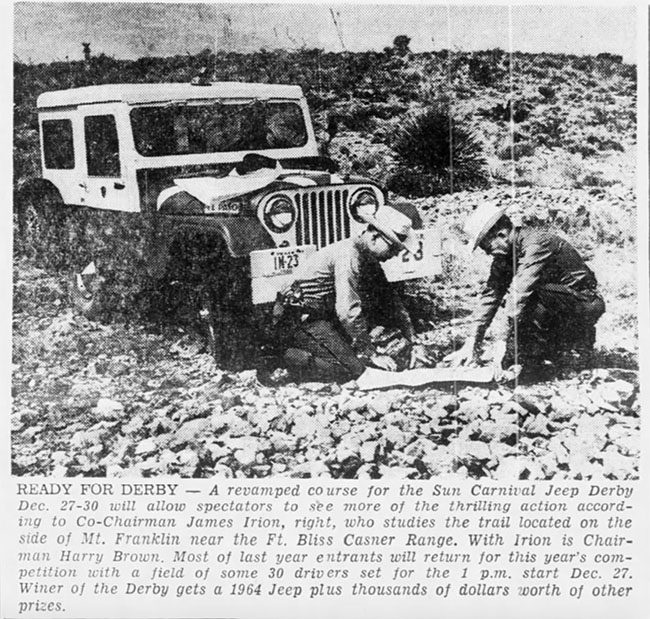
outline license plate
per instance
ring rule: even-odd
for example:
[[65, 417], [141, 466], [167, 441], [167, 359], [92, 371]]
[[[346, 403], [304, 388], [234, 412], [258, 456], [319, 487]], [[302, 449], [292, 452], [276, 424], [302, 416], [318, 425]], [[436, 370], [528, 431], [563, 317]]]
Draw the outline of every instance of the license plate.
[[316, 246], [311, 245], [254, 251], [250, 253], [251, 267], [252, 295], [254, 304], [270, 302], [274, 301], [278, 292], [291, 278], [296, 269], [311, 255], [316, 251]]
[[440, 231], [436, 228], [415, 231], [417, 243], [417, 250], [412, 254], [404, 250], [397, 256], [382, 264], [388, 281], [398, 281], [440, 275], [442, 270], [442, 252]]

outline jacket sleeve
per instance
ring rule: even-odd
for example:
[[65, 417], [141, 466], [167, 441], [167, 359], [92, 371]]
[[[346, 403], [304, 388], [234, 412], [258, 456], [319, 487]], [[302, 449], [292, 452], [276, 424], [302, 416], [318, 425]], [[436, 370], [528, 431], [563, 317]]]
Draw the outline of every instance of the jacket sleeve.
[[400, 297], [397, 293], [393, 292], [393, 299], [394, 315], [399, 329], [407, 340], [412, 343], [415, 337], [415, 333], [410, 316], [403, 304]]
[[358, 262], [346, 254], [337, 258], [334, 265], [335, 301], [335, 311], [341, 324], [351, 339], [353, 348], [361, 357], [370, 358], [375, 352], [370, 339], [367, 320], [363, 313], [359, 289], [359, 279], [360, 275]]
[[385, 297], [382, 301], [386, 308], [388, 308], [392, 324], [399, 329], [406, 340], [412, 343], [415, 337], [415, 333], [411, 318], [402, 301], [402, 296], [400, 293], [401, 287], [394, 284], [390, 284], [387, 280], [383, 269], [379, 266], [376, 279], [372, 281], [381, 286], [381, 290], [385, 292]]
[[508, 289], [510, 283], [511, 277], [507, 271], [506, 266], [502, 260], [495, 259], [492, 263], [490, 274], [480, 293], [479, 299], [474, 314], [475, 330], [477, 339], [481, 339], [492, 321]]
[[552, 258], [553, 254], [553, 244], [552, 239], [549, 235], [535, 234], [526, 245], [511, 283], [508, 303], [506, 309], [507, 316], [513, 321], [519, 322], [527, 306], [531, 296], [539, 286], [542, 275]]

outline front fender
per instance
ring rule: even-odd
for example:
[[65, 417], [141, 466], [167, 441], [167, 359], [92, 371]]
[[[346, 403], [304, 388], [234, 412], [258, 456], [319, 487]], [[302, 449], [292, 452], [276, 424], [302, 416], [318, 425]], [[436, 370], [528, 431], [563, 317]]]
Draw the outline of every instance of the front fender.
[[227, 246], [229, 253], [232, 257], [246, 257], [254, 250], [267, 249], [275, 247], [274, 241], [256, 217], [220, 217], [208, 215], [191, 216], [162, 216], [162, 227], [170, 231], [183, 230], [191, 230], [204, 234], [212, 232], [221, 236]]

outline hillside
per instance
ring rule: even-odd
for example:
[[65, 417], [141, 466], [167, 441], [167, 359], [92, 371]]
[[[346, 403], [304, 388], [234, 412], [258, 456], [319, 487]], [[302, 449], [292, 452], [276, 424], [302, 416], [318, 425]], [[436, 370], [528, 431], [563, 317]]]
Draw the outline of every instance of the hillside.
[[[514, 173], [516, 184], [571, 187], [578, 185], [610, 185], [621, 181], [631, 184], [634, 172], [628, 153], [635, 142], [636, 96], [636, 69], [615, 56], [604, 54], [597, 57], [515, 53], [512, 58], [501, 49], [472, 53], [446, 52], [410, 54], [389, 47], [384, 53], [324, 53], [317, 49], [289, 52], [282, 50], [242, 54], [209, 54], [123, 61], [100, 55], [87, 62], [14, 65], [14, 166], [16, 183], [38, 170], [37, 152], [38, 140], [35, 101], [41, 92], [93, 84], [129, 82], [189, 81], [201, 67], [214, 68], [216, 79], [299, 84], [306, 94], [314, 117], [322, 123], [332, 116], [338, 120], [341, 132], [332, 149], [343, 168], [367, 171], [386, 181], [396, 162], [389, 145], [404, 116], [436, 103], [452, 110], [453, 117], [473, 127], [481, 139], [489, 165], [491, 183], [510, 182]], [[514, 171], [510, 163], [510, 106], [514, 122]]]

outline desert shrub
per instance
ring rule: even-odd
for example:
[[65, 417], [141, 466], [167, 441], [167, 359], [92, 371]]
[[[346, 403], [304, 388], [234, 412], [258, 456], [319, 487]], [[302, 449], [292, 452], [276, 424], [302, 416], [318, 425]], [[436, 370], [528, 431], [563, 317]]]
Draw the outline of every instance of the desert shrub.
[[621, 64], [624, 58], [620, 55], [607, 52], [601, 52], [596, 55], [596, 59], [607, 62], [610, 64]]
[[351, 131], [357, 131], [370, 132], [375, 130], [378, 119], [385, 120], [393, 118], [402, 114], [407, 110], [407, 106], [393, 98], [388, 102], [372, 103], [356, 100], [357, 99], [337, 103], [332, 106], [330, 111], [344, 127]]
[[[467, 121], [452, 117], [447, 109], [441, 106], [434, 106], [407, 117], [391, 138], [390, 145], [395, 152], [402, 167], [389, 183], [398, 194], [397, 187], [409, 190], [403, 194], [411, 196], [436, 194], [484, 186], [487, 180], [486, 163], [481, 142]], [[409, 173], [418, 178], [408, 180]]]
[[574, 188], [580, 186], [580, 179], [584, 170], [583, 158], [578, 154], [570, 155], [564, 151], [560, 150], [540, 160], [531, 159], [516, 164], [516, 177], [524, 184], [535, 186], [543, 186], [561, 188]]
[[507, 75], [506, 69], [502, 64], [502, 58], [505, 52], [498, 49], [487, 52], [478, 52], [472, 53], [468, 61], [468, 72], [469, 76], [476, 84], [486, 87], [493, 87]]
[[630, 212], [621, 201], [610, 198], [605, 189], [592, 189], [589, 193], [601, 199], [585, 198], [583, 204], [573, 211], [558, 211], [553, 218], [553, 225], [560, 230], [575, 239], [577, 244], [585, 246], [596, 246], [605, 244], [620, 247], [636, 244], [636, 218], [634, 212]]
[[586, 121], [590, 126], [605, 128], [615, 136], [625, 135], [634, 131], [636, 122], [636, 110], [634, 105], [621, 109], [620, 106], [610, 104], [608, 105], [598, 103], [597, 105], [591, 105], [587, 111]]
[[581, 177], [580, 182], [580, 187], [608, 187], [617, 184], [617, 181], [613, 179], [604, 177], [602, 173], [595, 171], [591, 171], [586, 173]]
[[556, 93], [555, 89], [545, 86], [539, 86], [538, 89], [539, 94], [546, 100], [550, 101], [555, 99]]
[[636, 87], [637, 74], [637, 70], [636, 65], [632, 64], [622, 64], [619, 69], [619, 74], [630, 83], [630, 91], [633, 93]]
[[377, 103], [372, 105], [373, 117], [385, 120], [400, 116], [408, 110], [408, 105], [401, 102], [395, 97], [391, 97], [384, 103]]
[[469, 60], [467, 54], [452, 50], [443, 49], [433, 54], [439, 63], [439, 71], [447, 84], [455, 86], [460, 81], [467, 77], [468, 71], [468, 64]]
[[597, 135], [589, 135], [586, 139], [587, 143], [595, 145], [599, 150], [609, 150], [621, 152], [625, 150], [622, 144], [616, 140], [610, 137], [604, 137]]
[[385, 184], [386, 181], [394, 167], [394, 161], [389, 150], [385, 145], [381, 144], [370, 147], [361, 151], [358, 155], [355, 154], [350, 157], [350, 172], [371, 177], [380, 184]]
[[585, 157], [593, 156], [604, 151], [613, 151], [622, 152], [626, 149], [619, 141], [615, 139], [605, 127], [589, 127], [585, 132], [576, 127], [572, 127], [571, 130], [566, 132], [563, 140], [564, 146], [569, 153], [578, 153]]
[[560, 54], [553, 54], [543, 53], [538, 55], [536, 62], [537, 66], [541, 69], [547, 71], [555, 69], [562, 69], [566, 64], [566, 62]]
[[386, 183], [388, 190], [401, 196], [412, 198], [449, 193], [452, 189], [453, 184], [450, 177], [445, 179], [442, 175], [417, 171], [400, 165], [388, 178]]
[[559, 108], [549, 108], [529, 119], [529, 128], [531, 135], [535, 136], [536, 141], [540, 145], [548, 147], [555, 147], [561, 145], [563, 136], [565, 129], [565, 122], [563, 117]]
[[512, 146], [507, 139], [506, 142], [497, 152], [497, 157], [502, 160], [508, 160], [513, 159], [516, 161], [523, 157], [533, 156], [535, 154], [536, 146], [532, 141], [515, 141]]
[[335, 112], [338, 120], [343, 126], [352, 131], [367, 131], [373, 128], [373, 110], [371, 105], [355, 100], [343, 103], [335, 106]]
[[515, 123], [521, 123], [528, 119], [531, 113], [532, 105], [527, 101], [519, 99], [515, 99], [514, 101], [508, 99], [506, 102], [498, 104], [491, 109], [489, 117], [495, 121], [504, 121], [508, 122], [512, 119]]
[[545, 68], [538, 67], [532, 66], [534, 67], [530, 67], [529, 72], [530, 76], [536, 80], [546, 80], [548, 77], [548, 70]]
[[592, 73], [594, 66], [594, 62], [593, 58], [589, 57], [583, 57], [575, 59], [571, 64], [573, 68], [581, 72], [588, 73]]
[[580, 141], [576, 142], [572, 141], [566, 144], [566, 149], [568, 153], [574, 154], [578, 154], [585, 158], [595, 156], [598, 152], [598, 148], [593, 144], [589, 143], [585, 141]]
[[312, 91], [306, 94], [309, 107], [314, 113], [317, 113], [330, 108], [338, 99], [337, 94], [331, 90], [326, 91]]
[[618, 72], [619, 67], [621, 63], [614, 62], [607, 58], [603, 59], [600, 59], [596, 66], [596, 74], [602, 79], [606, 79], [614, 77]]
[[591, 118], [588, 120], [589, 124], [599, 126], [613, 124], [618, 118], [618, 111], [614, 106], [597, 105], [590, 107], [589, 111]]
[[393, 49], [396, 54], [400, 56], [404, 56], [410, 53], [411, 51], [409, 47], [411, 40], [411, 38], [405, 35], [399, 35], [394, 38], [393, 43]]

